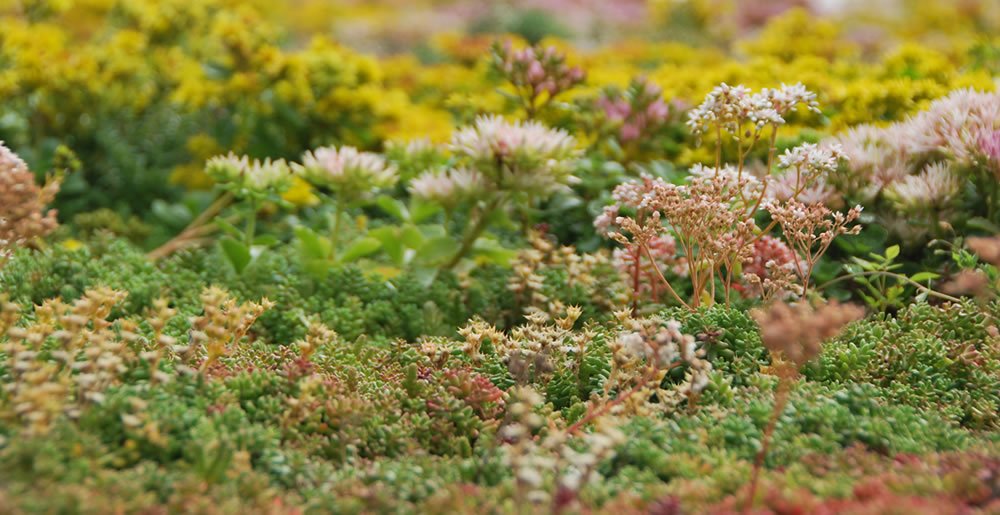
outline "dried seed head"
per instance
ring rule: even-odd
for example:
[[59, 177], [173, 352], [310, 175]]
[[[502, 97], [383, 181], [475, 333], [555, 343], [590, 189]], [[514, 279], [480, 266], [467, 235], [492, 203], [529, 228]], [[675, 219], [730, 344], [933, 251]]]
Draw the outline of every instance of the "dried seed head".
[[765, 346], [771, 353], [780, 355], [800, 367], [820, 353], [824, 341], [838, 334], [843, 327], [850, 322], [862, 318], [864, 314], [863, 308], [850, 304], [840, 304], [834, 301], [815, 308], [804, 302], [789, 304], [778, 302], [766, 308], [753, 310], [752, 315], [761, 328], [761, 337]]
[[974, 252], [982, 259], [987, 262], [994, 265], [1000, 266], [1000, 237], [996, 236], [992, 237], [969, 237], [966, 242], [969, 248]]

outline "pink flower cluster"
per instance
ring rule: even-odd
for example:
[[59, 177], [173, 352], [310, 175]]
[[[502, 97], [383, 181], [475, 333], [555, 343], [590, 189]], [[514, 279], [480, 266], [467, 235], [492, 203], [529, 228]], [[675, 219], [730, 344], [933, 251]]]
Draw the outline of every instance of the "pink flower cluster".
[[753, 253], [751, 259], [743, 264], [743, 273], [755, 275], [763, 279], [768, 276], [767, 263], [772, 262], [781, 267], [794, 266], [798, 260], [793, 251], [780, 239], [769, 235], [765, 235], [756, 241], [753, 246]]
[[597, 102], [598, 106], [604, 113], [607, 119], [620, 125], [619, 138], [622, 143], [639, 140], [645, 135], [666, 123], [671, 113], [671, 107], [664, 102], [662, 96], [662, 90], [656, 85], [643, 79], [636, 79], [622, 95], [612, 92], [605, 93]]
[[979, 149], [984, 158], [988, 161], [988, 165], [992, 167], [994, 174], [1000, 178], [1000, 130], [984, 130], [979, 137]]
[[973, 162], [979, 150], [981, 136], [994, 130], [1000, 117], [1000, 95], [990, 92], [980, 92], [970, 89], [966, 89], [953, 92], [946, 97], [933, 102], [927, 110], [918, 113], [906, 121], [891, 127], [911, 154], [925, 154], [939, 151], [962, 164], [969, 164]]
[[[766, 235], [754, 242], [752, 254], [749, 260], [743, 263], [742, 269], [744, 284], [733, 286], [742, 292], [745, 297], [759, 296], [763, 293], [761, 289], [768, 281], [778, 279], [775, 275], [778, 270], [794, 273], [801, 267], [802, 260], [781, 239]], [[748, 276], [755, 276], [756, 280], [748, 280]]]
[[553, 47], [544, 47], [533, 46], [516, 51], [509, 41], [502, 45], [497, 45], [494, 49], [495, 67], [503, 73], [512, 84], [519, 88], [527, 88], [534, 97], [546, 92], [551, 98], [584, 81], [585, 73], [582, 68], [568, 65], [565, 56]]
[[[850, 166], [835, 176], [831, 182], [840, 196], [847, 196], [871, 203], [877, 198], [886, 198], [893, 211], [889, 216], [927, 216], [926, 222], [931, 222], [945, 214], [959, 201], [970, 170], [985, 172], [971, 178], [981, 181], [994, 181], [1000, 179], [1000, 94], [967, 89], [956, 91], [931, 103], [929, 107], [905, 120], [883, 127], [866, 125], [853, 128], [836, 138], [850, 162]], [[912, 236], [923, 236], [926, 231], [908, 232]], [[911, 218], [903, 227], [911, 228], [916, 226]]]

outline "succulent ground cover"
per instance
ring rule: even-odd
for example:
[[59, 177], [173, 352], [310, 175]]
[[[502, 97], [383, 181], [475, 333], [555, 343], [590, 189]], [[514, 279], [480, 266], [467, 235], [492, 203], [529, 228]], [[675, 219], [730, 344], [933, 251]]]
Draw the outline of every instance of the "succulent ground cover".
[[902, 1], [885, 11], [845, 2], [616, 2], [614, 7], [556, 0], [516, 1], [501, 10], [461, 1], [412, 3], [419, 27], [406, 26], [397, 2], [46, 0], [0, 4], [0, 513], [1000, 513], [1000, 95], [994, 91], [1000, 64], [1000, 13], [991, 1]]

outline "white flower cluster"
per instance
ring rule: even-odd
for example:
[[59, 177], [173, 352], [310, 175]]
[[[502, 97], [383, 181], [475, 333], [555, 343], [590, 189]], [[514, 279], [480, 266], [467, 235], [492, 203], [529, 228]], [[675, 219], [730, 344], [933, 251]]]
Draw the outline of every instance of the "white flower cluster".
[[794, 148], [786, 150], [779, 158], [777, 166], [785, 172], [777, 175], [770, 183], [765, 196], [771, 201], [785, 201], [796, 200], [809, 204], [821, 203], [838, 208], [842, 202], [827, 180], [830, 175], [837, 171], [841, 160], [848, 160], [839, 143], [821, 145], [805, 143]]
[[840, 161], [848, 159], [839, 144], [820, 145], [809, 143], [805, 143], [791, 149], [786, 150], [784, 154], [780, 156], [778, 166], [783, 169], [789, 170], [793, 169], [801, 171], [805, 175], [832, 173], [837, 170]]
[[766, 198], [771, 201], [787, 201], [795, 199], [807, 204], [824, 204], [834, 208], [842, 207], [843, 202], [835, 190], [823, 177], [819, 177], [807, 184], [801, 184], [801, 178], [792, 173], [786, 173], [777, 176], [769, 183]]
[[452, 137], [450, 148], [460, 160], [467, 161], [469, 166], [482, 174], [493, 189], [535, 194], [549, 193], [576, 180], [571, 174], [573, 165], [579, 154], [574, 138], [562, 130], [549, 128], [537, 122], [509, 122], [498, 116], [479, 117], [472, 126], [460, 129]]
[[731, 191], [742, 190], [743, 198], [753, 198], [759, 194], [762, 184], [758, 178], [747, 170], [745, 170], [741, 173], [737, 168], [731, 165], [726, 165], [718, 169], [710, 166], [704, 166], [698, 162], [689, 169], [688, 181], [703, 180], [719, 180], [725, 188]]
[[918, 175], [910, 175], [892, 184], [886, 191], [886, 195], [901, 212], [915, 212], [928, 209], [947, 207], [961, 192], [962, 184], [961, 177], [951, 169], [947, 163], [940, 162], [928, 165]]
[[549, 498], [544, 488], [545, 476], [556, 464], [556, 459], [532, 438], [533, 432], [544, 425], [545, 420], [534, 411], [535, 406], [544, 404], [544, 398], [529, 386], [514, 386], [508, 393], [508, 402], [507, 417], [510, 421], [498, 430], [498, 436], [509, 445], [502, 447], [502, 463], [511, 469], [517, 481], [519, 488], [526, 490], [529, 498], [535, 502], [542, 502]]
[[305, 179], [316, 186], [327, 188], [349, 201], [365, 197], [379, 189], [393, 186], [399, 180], [395, 167], [387, 163], [384, 157], [378, 154], [360, 151], [356, 148], [348, 146], [338, 147], [321, 147], [303, 154], [302, 165], [295, 165]]
[[613, 417], [601, 417], [595, 421], [593, 431], [586, 433], [581, 436], [583, 450], [578, 450], [568, 444], [560, 446], [561, 460], [564, 464], [559, 483], [560, 487], [569, 491], [577, 492], [583, 487], [589, 484], [602, 479], [598, 471], [598, 466], [601, 461], [615, 455], [615, 449], [627, 441], [626, 435], [618, 426], [621, 422]]
[[616, 346], [630, 358], [642, 359], [653, 361], [658, 368], [665, 369], [670, 367], [675, 361], [680, 360], [689, 366], [690, 375], [686, 390], [696, 393], [702, 392], [708, 384], [709, 374], [712, 370], [712, 363], [705, 359], [705, 350], [697, 347], [697, 343], [694, 337], [683, 333], [679, 321], [671, 320], [664, 323], [655, 318], [627, 321], [626, 326], [619, 334]]
[[463, 168], [425, 172], [411, 181], [409, 185], [409, 191], [413, 196], [442, 204], [447, 208], [453, 207], [462, 200], [478, 198], [486, 189], [486, 182], [482, 174], [474, 170]]
[[276, 160], [266, 159], [262, 161], [256, 159], [251, 160], [246, 156], [238, 156], [231, 152], [227, 155], [213, 157], [207, 161], [205, 171], [213, 180], [241, 196], [252, 194], [262, 194], [268, 192], [280, 193], [288, 189], [291, 185], [292, 177], [292, 170], [286, 162], [280, 159]]
[[764, 88], [760, 94], [770, 101], [774, 109], [782, 117], [793, 110], [800, 104], [804, 105], [809, 110], [816, 113], [820, 112], [818, 103], [816, 99], [816, 94], [806, 89], [804, 85], [799, 83], [790, 86], [782, 84], [780, 88]]
[[784, 116], [798, 105], [803, 104], [810, 110], [819, 112], [815, 94], [807, 90], [802, 84], [784, 85], [777, 89], [767, 88], [758, 93], [752, 93], [750, 89], [741, 85], [731, 86], [723, 82], [708, 94], [702, 104], [689, 112], [687, 125], [695, 136], [700, 136], [715, 125], [732, 135], [739, 135], [743, 126], [748, 123], [754, 125], [758, 130], [768, 125], [780, 126], [785, 123]]

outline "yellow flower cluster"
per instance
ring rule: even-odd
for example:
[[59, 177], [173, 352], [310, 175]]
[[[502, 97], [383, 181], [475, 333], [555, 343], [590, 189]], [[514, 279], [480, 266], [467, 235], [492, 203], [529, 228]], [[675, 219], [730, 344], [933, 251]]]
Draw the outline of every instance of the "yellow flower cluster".
[[388, 85], [381, 63], [322, 36], [291, 43], [285, 28], [274, 24], [268, 13], [276, 8], [269, 2], [239, 2], [232, 0], [97, 0], [20, 2], [20, 7], [0, 2], [0, 111], [26, 132], [20, 138], [25, 145], [47, 136], [66, 141], [86, 139], [102, 114], [139, 116], [159, 104], [183, 116], [202, 116], [212, 120], [203, 132], [193, 135], [188, 146], [193, 162], [179, 165], [172, 176], [194, 189], [205, 185], [200, 163], [220, 149], [293, 156], [309, 146], [334, 141], [365, 147], [378, 147], [383, 140], [428, 136], [442, 141], [451, 130], [449, 113], [413, 104], [402, 84]]
[[[915, 43], [903, 44], [874, 60], [861, 57], [857, 48], [844, 38], [837, 24], [808, 15], [805, 11], [793, 10], [773, 20], [756, 38], [738, 43], [739, 52], [731, 54], [714, 47], [699, 47], [667, 42], [625, 41], [583, 52], [557, 41], [544, 41], [571, 53], [571, 62], [581, 64], [587, 71], [587, 84], [570, 92], [568, 99], [593, 96], [607, 86], [625, 87], [633, 77], [643, 75], [661, 87], [666, 100], [680, 100], [690, 105], [700, 99], [719, 83], [742, 84], [755, 89], [779, 83], [801, 83], [816, 93], [830, 120], [830, 132], [859, 123], [897, 120], [926, 106], [930, 101], [958, 88], [994, 89], [994, 80], [989, 70], [968, 70], [969, 56], [956, 48], [940, 49]], [[465, 38], [466, 44], [455, 43], [456, 35], [436, 38], [432, 45], [436, 51], [451, 58], [447, 63], [419, 66], [413, 61], [395, 61], [409, 71], [391, 76], [426, 101], [451, 110], [478, 112], [503, 110], [503, 101], [484, 71], [489, 57], [478, 37]], [[784, 130], [789, 133], [798, 132], [802, 126], [793, 124]], [[478, 58], [469, 58], [469, 48], [479, 49]]]
[[[103, 113], [141, 113], [163, 104], [198, 121], [199, 132], [186, 136], [189, 161], [176, 164], [172, 178], [192, 189], [210, 185], [200, 170], [205, 159], [225, 151], [291, 159], [307, 148], [334, 143], [376, 150], [389, 140], [445, 142], [455, 126], [471, 122], [480, 113], [525, 116], [509, 97], [512, 92], [491, 69], [489, 48], [495, 37], [443, 31], [428, 38], [419, 53], [372, 57], [335, 42], [326, 34], [352, 20], [358, 25], [383, 30], [398, 25], [398, 2], [383, 0], [362, 3], [291, 0], [284, 2], [221, 0], [38, 0], [15, 2], [0, 1], [0, 113], [8, 126], [21, 129], [23, 145], [49, 138], [71, 142], [93, 132]], [[642, 75], [662, 89], [665, 101], [691, 106], [721, 82], [757, 88], [782, 83], [803, 83], [824, 107], [823, 116], [800, 114], [782, 129], [781, 137], [796, 138], [804, 126], [832, 133], [856, 124], [897, 121], [957, 88], [994, 89], [993, 72], [972, 56], [978, 30], [1000, 24], [971, 2], [964, 9], [934, 0], [906, 0], [905, 20], [885, 18], [874, 12], [851, 17], [878, 26], [887, 37], [910, 42], [877, 50], [847, 31], [848, 20], [791, 9], [756, 32], [737, 31], [731, 14], [750, 5], [723, 0], [649, 1], [650, 26], [687, 19], [705, 34], [689, 43], [665, 42], [652, 38], [621, 40], [583, 50], [563, 40], [542, 41], [568, 53], [568, 63], [586, 70], [586, 83], [558, 97], [564, 103], [593, 100], [607, 87], [626, 88], [632, 79]], [[679, 156], [680, 165], [710, 159], [697, 147]], [[454, 1], [417, 2], [423, 8], [453, 6]], [[299, 187], [295, 197], [306, 203], [316, 200]], [[578, 141], [593, 141], [592, 134], [576, 134]], [[514, 36], [514, 46], [526, 44]]]

